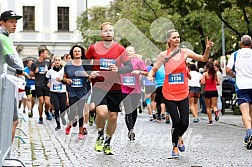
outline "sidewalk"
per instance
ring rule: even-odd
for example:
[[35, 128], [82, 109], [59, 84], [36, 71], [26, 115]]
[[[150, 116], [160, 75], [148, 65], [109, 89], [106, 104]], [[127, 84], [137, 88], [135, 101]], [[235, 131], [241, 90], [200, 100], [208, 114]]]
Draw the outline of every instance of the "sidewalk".
[[[95, 130], [95, 126], [88, 126], [88, 134], [82, 142], [77, 139], [77, 127], [71, 129], [70, 135], [66, 136], [64, 132], [64, 127], [58, 131], [53, 130], [56, 125], [55, 120], [49, 121], [45, 120], [43, 125], [37, 124], [38, 114], [35, 107], [34, 118], [27, 119], [27, 114], [23, 114], [27, 122], [21, 120], [19, 126], [27, 133], [27, 137], [24, 137], [26, 144], [24, 144], [19, 140], [15, 139], [12, 148], [11, 157], [19, 158], [29, 167], [41, 166], [39, 167], [51, 166], [56, 167], [60, 166], [69, 167], [76, 166], [91, 167], [132, 166], [154, 167], [159, 166], [221, 166], [252, 166], [251, 150], [246, 150], [242, 143], [245, 132], [241, 120], [241, 116], [227, 115], [220, 116], [220, 122], [214, 122], [214, 126], [206, 126], [207, 118], [206, 114], [199, 114], [200, 123], [192, 123], [192, 119], [190, 114], [190, 123], [189, 128], [183, 137], [186, 145], [186, 150], [178, 160], [169, 160], [171, 153], [171, 124], [165, 124], [164, 121], [160, 123], [156, 122], [150, 122], [146, 111], [138, 116], [135, 130], [136, 136], [136, 140], [131, 143], [128, 139], [126, 126], [124, 120], [124, 115], [120, 113], [119, 116], [117, 129], [111, 143], [115, 154], [112, 156], [106, 156], [101, 153], [94, 152], [94, 146], [97, 135]], [[25, 136], [18, 130], [17, 130], [17, 135]]]

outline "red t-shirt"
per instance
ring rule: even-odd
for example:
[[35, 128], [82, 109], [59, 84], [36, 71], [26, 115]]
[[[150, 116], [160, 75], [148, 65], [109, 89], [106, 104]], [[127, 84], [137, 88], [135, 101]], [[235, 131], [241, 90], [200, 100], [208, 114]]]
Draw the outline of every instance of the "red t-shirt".
[[103, 44], [103, 42], [98, 42], [97, 44], [91, 45], [86, 54], [86, 59], [91, 59], [95, 60], [93, 62], [94, 66], [93, 67], [93, 71], [100, 71], [99, 73], [103, 78], [104, 76], [104, 81], [102, 82], [97, 82], [93, 83], [93, 87], [99, 88], [107, 91], [110, 90], [121, 90], [120, 79], [120, 74], [109, 70], [109, 64], [114, 64], [119, 68], [120, 68], [122, 63], [129, 61], [129, 57], [127, 55], [125, 48], [119, 44], [115, 42], [114, 42], [113, 46], [109, 48], [105, 48]]

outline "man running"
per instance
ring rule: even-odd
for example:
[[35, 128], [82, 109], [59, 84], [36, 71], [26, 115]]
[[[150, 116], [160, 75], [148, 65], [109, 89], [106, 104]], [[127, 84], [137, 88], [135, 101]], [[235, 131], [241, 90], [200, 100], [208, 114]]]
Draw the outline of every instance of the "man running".
[[236, 78], [236, 91], [238, 99], [237, 100], [242, 116], [243, 123], [246, 130], [246, 134], [244, 140], [245, 146], [246, 144], [247, 149], [252, 149], [252, 65], [251, 67], [252, 61], [252, 50], [251, 48], [252, 44], [251, 37], [247, 35], [243, 35], [241, 39], [240, 44], [241, 49], [240, 49], [232, 54], [229, 60], [227, 65], [226, 72], [231, 76]]
[[[108, 22], [104, 22], [100, 28], [102, 41], [90, 46], [86, 54], [87, 59], [93, 59], [94, 66], [91, 75], [92, 81], [100, 81], [93, 83], [93, 89], [92, 102], [94, 102], [96, 106], [96, 124], [98, 131], [98, 137], [95, 146], [95, 150], [99, 152], [104, 151], [104, 155], [113, 155], [112, 150], [111, 152], [110, 142], [116, 128], [117, 122], [118, 112], [120, 112], [120, 108], [119, 105], [121, 101], [121, 95], [120, 74], [128, 73], [132, 71], [132, 65], [126, 52], [124, 47], [119, 44], [113, 40], [114, 32], [112, 24]], [[104, 139], [104, 128], [106, 123], [106, 119], [108, 119], [106, 129], [105, 142]], [[122, 64], [124, 65], [122, 68]]]

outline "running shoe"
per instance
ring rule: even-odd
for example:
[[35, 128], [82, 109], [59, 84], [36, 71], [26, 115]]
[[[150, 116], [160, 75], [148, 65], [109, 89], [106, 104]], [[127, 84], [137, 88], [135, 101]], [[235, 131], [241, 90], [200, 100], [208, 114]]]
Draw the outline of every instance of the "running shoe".
[[161, 116], [159, 115], [157, 115], [157, 119], [155, 119], [159, 122], [163, 121], [161, 120]]
[[89, 117], [89, 125], [92, 126], [93, 126], [94, 121], [95, 117], [94, 114], [90, 114]]
[[252, 149], [252, 132], [248, 132], [245, 137], [244, 139], [244, 143], [247, 148], [248, 149]]
[[43, 124], [43, 118], [39, 118], [38, 123], [39, 124]]
[[162, 120], [165, 120], [166, 119], [165, 114], [162, 114], [161, 116]]
[[179, 152], [178, 147], [173, 147], [172, 154], [172, 158], [179, 158]]
[[81, 133], [78, 134], [78, 139], [81, 140], [85, 139], [84, 138], [84, 135]]
[[153, 119], [156, 120], [156, 114], [153, 114]]
[[166, 116], [166, 122], [164, 123], [169, 124], [170, 124], [170, 115], [168, 113]]
[[200, 122], [198, 121], [200, 120], [196, 117], [197, 118], [193, 118], [193, 122], [196, 123]]
[[218, 121], [219, 120], [219, 116], [218, 111], [213, 112], [215, 113], [215, 121]]
[[134, 141], [135, 139], [135, 134], [132, 129], [128, 134], [128, 139], [129, 137], [130, 141]]
[[61, 126], [59, 125], [57, 125], [55, 129], [56, 131], [61, 129]]
[[104, 140], [101, 138], [97, 138], [95, 146], [95, 150], [98, 152], [104, 151], [103, 150], [104, 144]]
[[33, 111], [32, 110], [28, 112], [28, 116], [29, 118], [33, 117]]
[[45, 111], [46, 117], [47, 120], [52, 120], [52, 116], [50, 112], [47, 111], [46, 113]]
[[185, 146], [183, 142], [183, 139], [180, 139], [178, 142], [178, 148], [180, 152], [184, 152], [185, 150]]
[[213, 121], [209, 121], [207, 124], [207, 125], [212, 126], [213, 126]]
[[65, 133], [67, 136], [70, 132], [71, 126], [67, 125], [66, 130], [65, 128]]
[[83, 129], [83, 135], [87, 135], [88, 133], [87, 129], [86, 128], [85, 126]]
[[110, 145], [106, 144], [105, 146], [104, 144], [103, 151], [106, 156], [107, 155], [113, 155]]
[[153, 117], [151, 115], [149, 120], [152, 121], [153, 121]]

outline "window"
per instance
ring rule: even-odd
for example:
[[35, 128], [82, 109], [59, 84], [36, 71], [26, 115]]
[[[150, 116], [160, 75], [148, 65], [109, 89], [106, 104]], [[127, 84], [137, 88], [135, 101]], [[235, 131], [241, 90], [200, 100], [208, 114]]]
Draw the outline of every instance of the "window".
[[58, 31], [69, 31], [69, 7], [58, 7]]
[[35, 31], [35, 7], [33, 6], [23, 6], [23, 30], [30, 30]]

